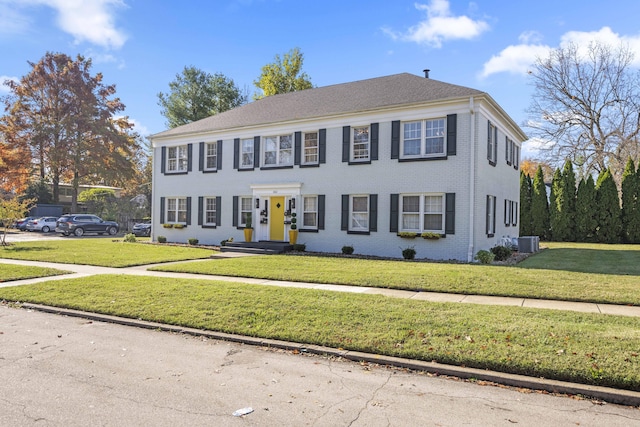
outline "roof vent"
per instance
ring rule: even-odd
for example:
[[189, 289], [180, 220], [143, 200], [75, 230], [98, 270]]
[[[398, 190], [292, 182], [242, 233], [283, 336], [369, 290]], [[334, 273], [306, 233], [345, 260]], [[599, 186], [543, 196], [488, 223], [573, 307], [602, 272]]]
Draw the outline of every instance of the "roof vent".
[[424, 70], [425, 78], [427, 78], [428, 80], [429, 76], [430, 69], [424, 69], [423, 72]]

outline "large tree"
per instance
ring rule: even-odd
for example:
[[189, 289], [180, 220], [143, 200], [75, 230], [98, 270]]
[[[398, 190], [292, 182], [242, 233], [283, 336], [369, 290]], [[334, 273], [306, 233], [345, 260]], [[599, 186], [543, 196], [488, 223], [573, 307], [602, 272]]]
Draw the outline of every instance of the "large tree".
[[556, 164], [568, 158], [581, 169], [581, 177], [594, 173], [600, 173], [610, 167], [618, 183], [627, 158], [631, 157], [637, 160], [639, 152], [640, 115], [640, 81], [637, 71], [632, 67], [633, 57], [632, 51], [624, 45], [616, 46], [593, 42], [585, 47], [572, 44], [552, 50], [547, 58], [539, 58], [533, 66], [531, 73], [534, 92], [529, 110], [530, 118], [531, 136], [542, 139], [546, 144], [542, 155], [549, 161]]
[[253, 98], [258, 99], [272, 95], [297, 91], [312, 88], [313, 86], [308, 75], [302, 69], [304, 58], [303, 53], [297, 47], [284, 54], [282, 58], [277, 54], [273, 63], [269, 63], [262, 67], [262, 71], [260, 77], [253, 83], [263, 93], [254, 93]]
[[166, 118], [168, 127], [173, 128], [229, 110], [247, 102], [247, 96], [243, 94], [233, 81], [220, 73], [211, 74], [192, 66], [184, 68], [181, 74], [176, 74], [176, 79], [169, 83], [169, 93], [158, 93], [159, 104], [162, 108], [161, 114]]
[[520, 174], [520, 208], [519, 235], [524, 236], [528, 236], [532, 235], [532, 215], [531, 211], [532, 199], [532, 182], [530, 176], [521, 171]]
[[633, 160], [629, 158], [623, 174], [621, 188], [623, 236], [625, 242], [632, 243], [640, 243], [640, 185], [639, 174], [636, 170]]
[[590, 174], [586, 179], [584, 177], [579, 183], [576, 196], [576, 240], [580, 242], [594, 242], [597, 227], [596, 212], [596, 193], [594, 179]]
[[533, 181], [532, 188], [531, 217], [532, 215], [532, 235], [538, 236], [543, 240], [549, 238], [550, 223], [549, 212], [549, 206], [542, 168], [539, 166]]
[[557, 169], [552, 186], [550, 202], [550, 209], [552, 236], [553, 240], [558, 241], [574, 241], [576, 237], [575, 234], [575, 216], [576, 182], [571, 161], [566, 161], [563, 170]]
[[599, 176], [596, 185], [596, 199], [595, 207], [597, 226], [596, 237], [599, 242], [604, 243], [619, 243], [622, 235], [622, 227], [620, 201], [616, 185], [612, 175], [609, 169], [605, 169]]
[[5, 105], [8, 113], [0, 119], [7, 144], [14, 149], [29, 147], [34, 163], [38, 170], [40, 178], [52, 182], [54, 203], [59, 201], [59, 182], [70, 182], [73, 188], [72, 209], [76, 209], [78, 189], [81, 183], [93, 184], [100, 183], [109, 178], [130, 176], [133, 172], [132, 160], [138, 150], [135, 134], [131, 131], [133, 124], [125, 117], [118, 116], [126, 107], [115, 95], [115, 85], [104, 85], [102, 73], [91, 74], [92, 61], [79, 55], [74, 59], [64, 54], [48, 52], [38, 63], [29, 62], [32, 71], [17, 82], [9, 81], [10, 95], [5, 98]]

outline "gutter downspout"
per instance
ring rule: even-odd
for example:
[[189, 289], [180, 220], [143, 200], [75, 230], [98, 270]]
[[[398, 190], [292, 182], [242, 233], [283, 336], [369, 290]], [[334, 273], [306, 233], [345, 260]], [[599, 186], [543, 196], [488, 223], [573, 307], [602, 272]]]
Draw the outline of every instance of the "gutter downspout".
[[[153, 225], [155, 220], [161, 216], [155, 213], [156, 209], [159, 207], [160, 203], [155, 203], [155, 198], [158, 193], [156, 191], [156, 185], [157, 179], [155, 179], [155, 174], [156, 170], [155, 163], [158, 160], [155, 151], [155, 143], [150, 139], [151, 146], [152, 162], [152, 175], [151, 190], [152, 194], [151, 201], [151, 228], [150, 241], [152, 242], [156, 240], [156, 231], [157, 227]], [[162, 226], [162, 224], [159, 225]]]
[[474, 98], [470, 97], [469, 102], [470, 124], [469, 171], [469, 242], [467, 258], [467, 262], [473, 262], [475, 242], [475, 232], [474, 228], [475, 216], [475, 188], [476, 183], [475, 176], [475, 146], [476, 148], [475, 131], [476, 120], [475, 113]]

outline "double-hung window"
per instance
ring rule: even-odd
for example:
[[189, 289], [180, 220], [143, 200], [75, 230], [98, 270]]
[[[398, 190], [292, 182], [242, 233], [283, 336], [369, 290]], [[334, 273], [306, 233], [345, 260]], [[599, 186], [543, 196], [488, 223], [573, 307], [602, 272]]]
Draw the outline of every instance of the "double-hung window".
[[318, 164], [319, 160], [319, 151], [318, 132], [305, 132], [304, 135], [303, 162], [302, 163], [306, 165], [311, 164]]
[[210, 226], [216, 226], [217, 212], [218, 208], [217, 206], [216, 197], [205, 197], [203, 205], [203, 212], [204, 216], [203, 221], [203, 225]]
[[240, 168], [245, 169], [250, 169], [254, 167], [254, 138], [245, 139], [241, 140], [241, 161]]
[[188, 168], [188, 145], [181, 145], [183, 146], [169, 147], [167, 148], [166, 169], [167, 173], [178, 172], [187, 172]]
[[166, 223], [178, 223], [187, 224], [187, 199], [184, 197], [172, 197], [166, 198]]
[[218, 144], [214, 142], [215, 143], [209, 143], [205, 144], [205, 162], [204, 166], [205, 170], [216, 170], [218, 162]]
[[357, 162], [360, 161], [370, 161], [370, 141], [369, 126], [364, 126], [360, 127], [352, 127], [352, 160]]
[[[253, 210], [252, 197], [240, 197], [240, 227], [246, 227]], [[251, 222], [253, 223], [253, 219]]]
[[269, 136], [264, 138], [265, 143], [264, 152], [264, 166], [288, 166], [293, 164], [293, 140], [292, 135]]
[[411, 158], [441, 156], [445, 155], [445, 146], [446, 122], [444, 118], [433, 119], [407, 122], [403, 122], [402, 135], [402, 158]]
[[445, 214], [444, 209], [445, 205], [444, 200], [444, 194], [417, 194], [415, 195], [402, 195], [400, 207], [401, 209], [401, 231], [432, 232], [444, 233], [444, 226]]
[[303, 207], [302, 224], [302, 228], [307, 229], [318, 229], [318, 196], [303, 196]]
[[495, 233], [496, 221], [496, 197], [491, 195], [487, 195], [486, 204], [486, 233], [488, 237], [493, 237]]
[[497, 156], [498, 134], [497, 127], [490, 122], [488, 122], [487, 148], [487, 158], [490, 165], [495, 166], [497, 162]]
[[369, 231], [369, 197], [365, 195], [359, 196], [353, 195], [355, 196], [351, 196], [350, 205], [350, 212], [349, 231]]

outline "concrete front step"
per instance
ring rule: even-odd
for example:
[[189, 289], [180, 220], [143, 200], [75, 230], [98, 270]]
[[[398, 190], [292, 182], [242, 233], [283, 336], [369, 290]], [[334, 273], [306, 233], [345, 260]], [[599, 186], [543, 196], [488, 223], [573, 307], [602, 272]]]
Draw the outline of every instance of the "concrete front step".
[[220, 252], [237, 252], [263, 254], [274, 254], [287, 252], [292, 250], [293, 246], [287, 242], [269, 241], [259, 241], [257, 242], [227, 242], [226, 245], [220, 248]]

